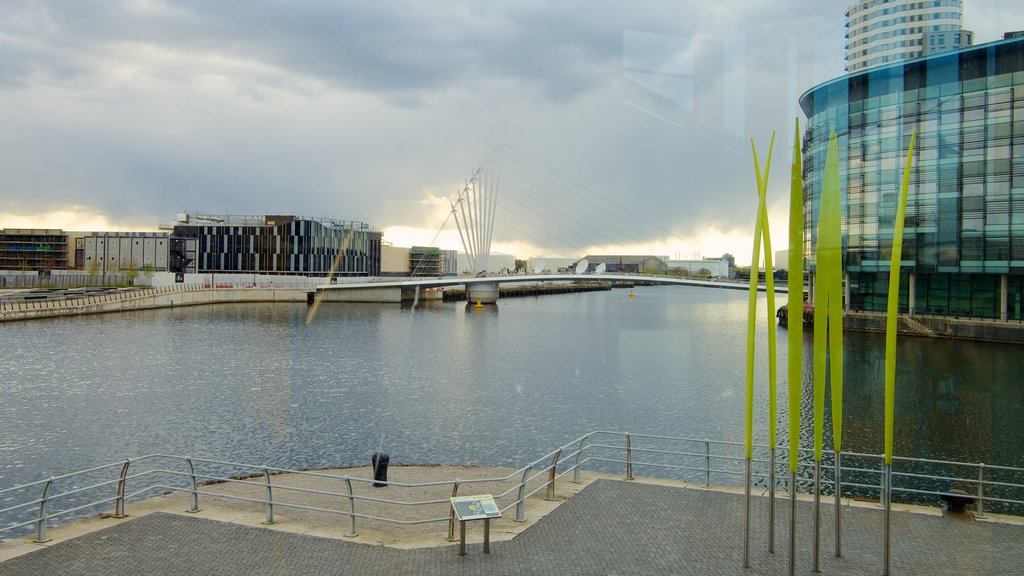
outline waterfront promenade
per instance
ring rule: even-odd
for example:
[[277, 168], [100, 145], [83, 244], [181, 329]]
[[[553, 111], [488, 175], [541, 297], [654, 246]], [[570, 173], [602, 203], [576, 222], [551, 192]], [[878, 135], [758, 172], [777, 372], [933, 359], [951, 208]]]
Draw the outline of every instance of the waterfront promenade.
[[[766, 553], [767, 499], [754, 498], [751, 569], [742, 569], [742, 495], [735, 490], [708, 490], [672, 481], [614, 480], [602, 475], [584, 474], [584, 484], [559, 483], [559, 502], [552, 505], [535, 496], [526, 528], [496, 529], [492, 536], [491, 554], [482, 554], [480, 523], [469, 523], [467, 555], [460, 558], [457, 545], [445, 541], [446, 525], [432, 524], [403, 534], [404, 527], [384, 526], [379, 534], [398, 536], [389, 546], [343, 539], [343, 520], [333, 519], [333, 528], [302, 521], [304, 510], [280, 511], [278, 525], [261, 527], [262, 508], [255, 505], [228, 515], [219, 499], [205, 498], [197, 515], [184, 514], [185, 495], [173, 494], [154, 499], [177, 506], [177, 513], [154, 511], [145, 515], [149, 501], [129, 506], [127, 520], [88, 520], [108, 527], [46, 545], [12, 542], [0, 547], [0, 559], [15, 548], [30, 547], [31, 552], [0, 562], [0, 576], [80, 574], [98, 575], [143, 574], [177, 576], [205, 574], [509, 574], [787, 574], [788, 502], [780, 498], [777, 505], [776, 554]], [[1024, 574], [1024, 526], [945, 518], [935, 508], [928, 513], [895, 512], [893, 522], [893, 575]], [[846, 502], [843, 518], [843, 559], [832, 557], [832, 507], [823, 505], [821, 573], [855, 576], [881, 574], [882, 512], [872, 504]], [[798, 501], [798, 574], [811, 574], [811, 502]], [[506, 526], [514, 525], [510, 518], [502, 519]]]

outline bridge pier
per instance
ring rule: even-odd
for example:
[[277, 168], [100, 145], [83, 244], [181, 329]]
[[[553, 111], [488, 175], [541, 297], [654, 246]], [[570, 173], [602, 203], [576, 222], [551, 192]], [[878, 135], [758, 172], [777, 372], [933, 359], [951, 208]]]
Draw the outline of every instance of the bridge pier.
[[467, 300], [474, 303], [479, 302], [482, 304], [495, 304], [499, 296], [499, 284], [495, 282], [493, 283], [478, 283], [467, 285], [466, 290]]

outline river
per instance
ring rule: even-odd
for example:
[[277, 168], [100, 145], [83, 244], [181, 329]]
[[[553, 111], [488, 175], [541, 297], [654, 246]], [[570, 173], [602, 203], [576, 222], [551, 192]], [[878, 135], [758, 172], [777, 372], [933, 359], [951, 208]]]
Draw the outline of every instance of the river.
[[[632, 299], [626, 290], [569, 295], [508, 299], [479, 310], [461, 303], [426, 302], [415, 306], [324, 303], [312, 325], [305, 325], [305, 304], [243, 304], [180, 308], [10, 323], [0, 326], [0, 488], [131, 457], [160, 452], [296, 468], [366, 464], [374, 451], [389, 451], [393, 463], [463, 463], [519, 466], [588, 431], [604, 430], [743, 441], [747, 293], [739, 291], [685, 287], [637, 287]], [[1024, 467], [1024, 357], [1019, 346], [904, 337], [899, 346], [896, 454]], [[882, 451], [882, 380], [884, 337], [847, 332], [845, 351], [844, 450], [873, 453]], [[759, 296], [757, 441], [766, 442], [766, 298]], [[785, 440], [786, 329], [773, 326], [779, 341], [779, 435]], [[804, 445], [810, 440], [810, 333], [805, 334]]]

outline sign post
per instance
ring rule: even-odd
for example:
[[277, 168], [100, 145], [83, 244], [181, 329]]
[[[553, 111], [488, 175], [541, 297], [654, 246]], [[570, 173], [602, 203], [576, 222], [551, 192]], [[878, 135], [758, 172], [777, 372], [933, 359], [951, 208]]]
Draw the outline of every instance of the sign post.
[[492, 495], [487, 495], [455, 496], [450, 498], [452, 508], [460, 524], [460, 534], [459, 555], [464, 557], [466, 540], [465, 531], [465, 525], [467, 521], [484, 519], [484, 532], [483, 549], [484, 553], [490, 553], [489, 539], [491, 518], [500, 518], [501, 515]]

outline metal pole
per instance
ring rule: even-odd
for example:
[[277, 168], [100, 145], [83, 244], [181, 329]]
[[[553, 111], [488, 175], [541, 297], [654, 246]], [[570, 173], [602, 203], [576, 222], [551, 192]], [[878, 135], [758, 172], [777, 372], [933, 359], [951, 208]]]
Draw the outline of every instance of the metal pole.
[[769, 553], [774, 553], [774, 547], [775, 505], [775, 473], [776, 447], [770, 448], [769, 477], [769, 516], [768, 539], [768, 549]]
[[744, 568], [749, 568], [749, 550], [750, 528], [750, 513], [751, 491], [751, 458], [745, 458], [745, 516], [743, 552], [743, 564]]
[[523, 471], [519, 485], [516, 506], [516, 515], [515, 520], [519, 522], [525, 521], [525, 512], [524, 508], [525, 490], [528, 475], [531, 469], [530, 467], [525, 467]]
[[130, 464], [130, 460], [126, 459], [122, 466], [117, 487], [117, 496], [115, 502], [115, 509], [114, 518], [123, 518], [126, 516], [124, 510], [125, 489], [127, 472]]
[[590, 435], [587, 435], [582, 438], [579, 444], [576, 455], [575, 460], [574, 470], [572, 482], [575, 483], [581, 483], [581, 477], [580, 460], [584, 447], [584, 445]]
[[632, 465], [631, 435], [627, 433], [626, 436], [626, 480], [633, 480]]
[[883, 576], [889, 576], [890, 572], [891, 540], [891, 464], [884, 464], [884, 470], [883, 485], [885, 488], [883, 495], [884, 516], [883, 543]]
[[191, 513], [195, 513], [199, 511], [198, 505], [197, 482], [193, 464], [191, 458], [185, 458], [189, 468], [191, 487], [191, 505], [187, 512]]
[[[454, 530], [455, 529], [456, 515], [454, 506], [452, 506], [450, 511], [449, 526], [449, 532], [447, 540], [450, 542], [455, 541]], [[452, 498], [455, 498], [458, 494], [460, 482], [456, 480], [453, 485]]]
[[796, 473], [791, 471], [789, 481], [790, 511], [790, 532], [789, 555], [789, 576], [795, 576], [796, 549]]
[[841, 453], [836, 451], [834, 457], [834, 472], [835, 526], [835, 557], [838, 558], [842, 557], [841, 550], [841, 458]]
[[46, 527], [48, 494], [53, 483], [53, 479], [52, 477], [46, 482], [40, 502], [39, 515], [37, 521], [37, 533], [35, 541], [37, 543], [44, 543], [50, 540], [46, 534]]
[[984, 503], [984, 473], [985, 465], [983, 464], [979, 464], [977, 498], [976, 511], [975, 516], [978, 518], [985, 518]]
[[269, 469], [264, 468], [264, 474], [266, 490], [266, 516], [264, 524], [269, 525], [274, 523], [273, 510], [272, 487]]
[[557, 463], [561, 453], [561, 448], [555, 454], [550, 465], [549, 476], [547, 487], [545, 500], [552, 501], [556, 500], [555, 486], [555, 482], [557, 470]]
[[819, 563], [820, 539], [820, 491], [821, 469], [821, 461], [816, 459], [814, 467], [814, 519], [813, 526], [814, 530], [813, 539], [813, 572], [816, 573], [820, 572]]
[[710, 487], [710, 469], [711, 465], [710, 448], [710, 442], [706, 439], [704, 440], [705, 462], [705, 487]]
[[349, 531], [344, 535], [347, 537], [353, 537], [357, 536], [356, 526], [355, 505], [355, 500], [353, 494], [352, 482], [350, 478], [345, 478], [348, 496], [349, 506]]

